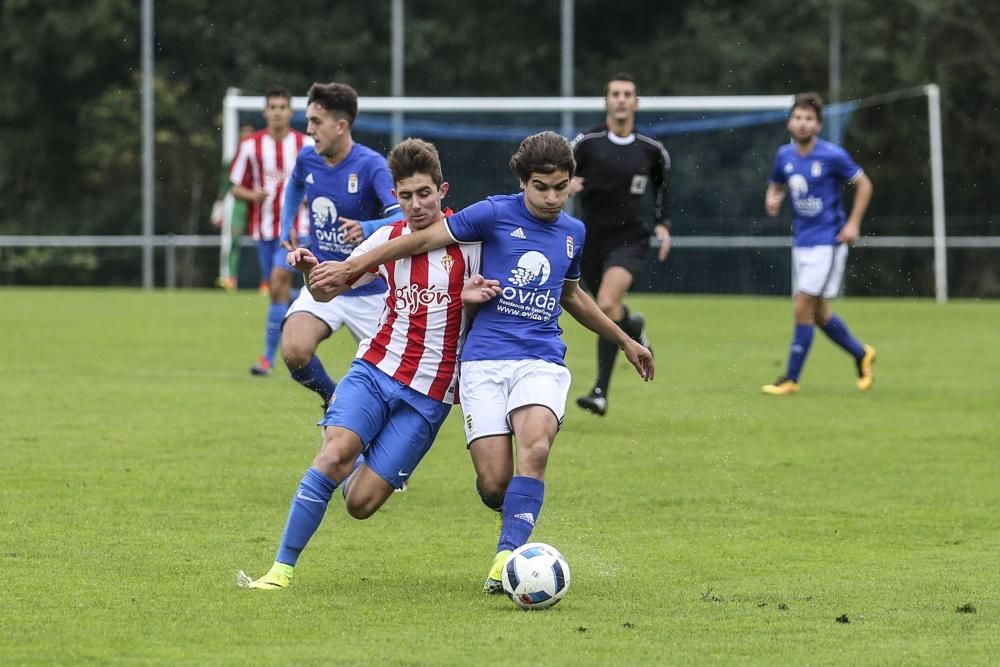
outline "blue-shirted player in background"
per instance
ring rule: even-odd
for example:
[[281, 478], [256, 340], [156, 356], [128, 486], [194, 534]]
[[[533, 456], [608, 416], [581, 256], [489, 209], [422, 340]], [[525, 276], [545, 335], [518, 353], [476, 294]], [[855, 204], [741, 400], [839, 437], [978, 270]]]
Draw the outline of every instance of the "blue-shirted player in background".
[[312, 271], [309, 285], [328, 290], [373, 266], [454, 243], [482, 243], [484, 278], [500, 280], [501, 294], [479, 307], [460, 357], [461, 363], [460, 396], [470, 454], [477, 473], [477, 489], [484, 504], [502, 515], [499, 540], [484, 592], [502, 593], [501, 571], [512, 550], [528, 542], [543, 503], [545, 470], [552, 445], [563, 418], [570, 381], [558, 319], [562, 308], [591, 331], [618, 344], [644, 380], [654, 377], [653, 355], [610, 320], [579, 285], [580, 261], [585, 233], [584, 223], [562, 211], [576, 166], [568, 141], [552, 131], [525, 138], [509, 164], [518, 177], [523, 194], [490, 197], [443, 221], [344, 262], [321, 265]]
[[[793, 213], [793, 266], [795, 281], [794, 311], [795, 327], [785, 374], [772, 383], [762, 387], [764, 394], [787, 395], [799, 392], [799, 378], [812, 342], [815, 325], [854, 358], [858, 377], [857, 388], [866, 392], [873, 383], [872, 367], [877, 353], [872, 346], [861, 343], [852, 335], [845, 322], [830, 310], [828, 299], [838, 296], [841, 290], [849, 244], [859, 238], [861, 221], [872, 195], [873, 187], [871, 181], [843, 148], [818, 138], [822, 123], [823, 100], [814, 93], [804, 93], [796, 96], [787, 125], [793, 141], [777, 150], [765, 198], [766, 213], [770, 216], [778, 215], [785, 194], [790, 190]], [[849, 217], [845, 215], [841, 196], [844, 183], [852, 183], [856, 189], [853, 206]]]
[[[361, 241], [381, 226], [402, 219], [402, 214], [392, 193], [393, 182], [385, 160], [381, 155], [352, 139], [351, 129], [357, 114], [357, 93], [348, 84], [334, 83], [312, 85], [308, 94], [307, 131], [315, 144], [302, 149], [287, 184], [281, 227], [282, 245], [288, 250], [295, 249], [293, 224], [298, 206], [305, 196], [310, 217], [310, 249], [319, 261], [344, 260]], [[327, 303], [319, 303], [304, 289], [288, 309], [281, 333], [282, 357], [294, 380], [321, 395], [325, 407], [337, 386], [315, 353], [318, 343], [345, 325], [357, 341], [373, 336], [383, 309], [387, 284], [380, 278]]]

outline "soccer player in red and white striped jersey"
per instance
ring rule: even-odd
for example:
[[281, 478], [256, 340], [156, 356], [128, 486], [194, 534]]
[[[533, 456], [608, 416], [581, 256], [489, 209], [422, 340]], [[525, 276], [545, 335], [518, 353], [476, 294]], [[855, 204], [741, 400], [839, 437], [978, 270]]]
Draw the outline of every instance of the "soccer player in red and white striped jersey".
[[[264, 355], [250, 371], [256, 375], [267, 375], [273, 365], [277, 347], [280, 341], [282, 323], [290, 301], [293, 276], [292, 267], [285, 262], [287, 252], [280, 244], [280, 227], [285, 184], [295, 165], [297, 157], [303, 146], [314, 144], [310, 137], [290, 127], [292, 114], [291, 93], [281, 86], [271, 86], [265, 93], [266, 105], [264, 111], [267, 127], [241, 141], [230, 167], [230, 178], [234, 197], [249, 202], [249, 219], [252, 236], [256, 240], [262, 279], [268, 282], [271, 303], [265, 327]], [[298, 213], [297, 230], [300, 237], [308, 234], [308, 217], [304, 207]]]
[[[352, 288], [364, 284], [381, 274], [388, 283], [387, 307], [383, 312], [376, 334], [360, 344], [358, 358], [373, 365], [391, 377], [436, 400], [454, 404], [458, 366], [456, 357], [466, 324], [461, 307], [461, 293], [466, 279], [479, 272], [480, 244], [455, 244], [410, 258], [405, 258], [363, 274], [352, 284]], [[354, 251], [361, 254], [401, 236], [427, 225], [407, 220], [380, 228]], [[418, 184], [405, 179], [397, 189], [415, 185], [427, 187], [421, 173]], [[448, 209], [438, 214], [442, 217], [452, 214]]]
[[[360, 520], [371, 516], [395, 490], [404, 485], [429, 448], [456, 398], [458, 355], [469, 320], [464, 304], [480, 304], [499, 294], [499, 280], [486, 281], [480, 274], [481, 243], [455, 244], [395, 261], [359, 276], [350, 287], [360, 286], [381, 274], [390, 286], [377, 334], [362, 342], [349, 372], [341, 380], [321, 424], [324, 428], [323, 446], [297, 488], [273, 567], [257, 581], [240, 572], [239, 584], [254, 589], [278, 589], [288, 587], [299, 555], [318, 527], [336, 488], [343, 484], [348, 512]], [[449, 185], [443, 181], [438, 153], [431, 143], [408, 138], [393, 149], [387, 161], [395, 183], [394, 193], [407, 219], [378, 229], [354, 253], [363, 253], [442, 220], [450, 213], [440, 207]], [[289, 260], [306, 275], [319, 263], [308, 249], [299, 248], [289, 253]], [[312, 294], [317, 301], [328, 301], [350, 288], [346, 285]]]

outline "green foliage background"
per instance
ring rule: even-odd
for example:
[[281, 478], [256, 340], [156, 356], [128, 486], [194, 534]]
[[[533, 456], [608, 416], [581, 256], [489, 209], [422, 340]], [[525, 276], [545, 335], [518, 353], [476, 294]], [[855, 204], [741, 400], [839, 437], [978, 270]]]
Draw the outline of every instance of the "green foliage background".
[[[139, 3], [126, 0], [49, 1], [0, 0], [0, 234], [136, 234], [140, 228]], [[306, 0], [296, 3], [179, 0], [155, 3], [157, 233], [209, 233], [208, 212], [218, 177], [220, 102], [228, 86], [259, 94], [270, 82], [281, 81], [301, 95], [312, 81], [337, 79], [351, 82], [362, 95], [389, 95], [389, 0], [366, 3], [335, 3]], [[598, 95], [607, 74], [622, 68], [635, 73], [646, 95], [786, 94], [808, 89], [826, 93], [829, 0], [744, 2], [729, 0], [625, 3], [613, 13], [599, 0], [576, 0], [576, 92]], [[1000, 102], [1000, 40], [994, 39], [1000, 4], [954, 0], [840, 0], [843, 30], [842, 97], [848, 100], [936, 81], [943, 92], [947, 205], [952, 233], [997, 234], [993, 218], [999, 207], [1000, 129], [994, 117]], [[559, 4], [556, 0], [469, 4], [455, 0], [407, 0], [406, 5], [406, 94], [411, 95], [556, 95], [559, 91]], [[920, 103], [887, 108], [883, 114], [855, 118], [846, 142], [877, 183], [870, 218], [887, 221], [878, 233], [926, 233], [929, 203], [925, 159], [906, 150], [909, 137], [918, 148], [926, 141], [926, 109]], [[962, 294], [1000, 294], [1000, 274], [984, 271], [952, 280]], [[710, 193], [725, 173], [707, 168], [703, 191]], [[952, 263], [989, 264], [981, 254], [968, 259], [955, 252]], [[206, 276], [183, 275], [181, 280], [205, 285]], [[684, 210], [674, 216], [683, 225]]]

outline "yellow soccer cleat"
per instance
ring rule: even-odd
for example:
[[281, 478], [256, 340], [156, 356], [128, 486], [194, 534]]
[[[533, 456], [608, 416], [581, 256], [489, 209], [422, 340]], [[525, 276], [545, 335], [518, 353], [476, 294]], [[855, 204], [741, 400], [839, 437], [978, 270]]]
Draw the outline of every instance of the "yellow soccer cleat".
[[798, 393], [799, 387], [798, 383], [784, 376], [780, 376], [774, 383], [762, 386], [762, 392], [769, 395], [788, 395]]
[[488, 576], [484, 583], [483, 592], [487, 594], [494, 595], [503, 593], [502, 577], [503, 569], [512, 553], [512, 550], [503, 550], [496, 554]]
[[254, 580], [241, 569], [237, 574], [237, 585], [242, 588], [261, 590], [271, 590], [284, 589], [289, 587], [293, 575], [294, 567], [289, 565], [275, 562], [267, 573], [259, 579]]
[[873, 370], [873, 365], [876, 359], [876, 349], [870, 345], [864, 344], [864, 356], [856, 361], [857, 367], [858, 379], [856, 385], [859, 390], [864, 392], [870, 389], [874, 381]]

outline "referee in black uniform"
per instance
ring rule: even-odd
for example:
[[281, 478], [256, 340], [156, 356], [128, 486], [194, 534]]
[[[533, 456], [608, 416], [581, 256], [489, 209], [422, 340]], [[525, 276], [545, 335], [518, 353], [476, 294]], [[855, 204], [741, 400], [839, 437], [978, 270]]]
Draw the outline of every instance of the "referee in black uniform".
[[[654, 232], [660, 241], [658, 260], [664, 261], [670, 249], [669, 214], [669, 187], [670, 157], [660, 141], [635, 132], [634, 120], [638, 104], [638, 90], [634, 79], [629, 73], [619, 72], [610, 77], [605, 86], [606, 122], [581, 133], [572, 142], [577, 168], [571, 187], [574, 193], [579, 193], [581, 219], [585, 222], [587, 231], [582, 260], [582, 274], [600, 309], [636, 341], [648, 347], [644, 319], [640, 313], [630, 313], [623, 300], [633, 283], [634, 276], [643, 266], [651, 232], [640, 219], [641, 198], [649, 191], [654, 199]], [[591, 393], [576, 399], [580, 407], [602, 416], [607, 412], [610, 380], [619, 349], [613, 342], [598, 338], [598, 375]]]

